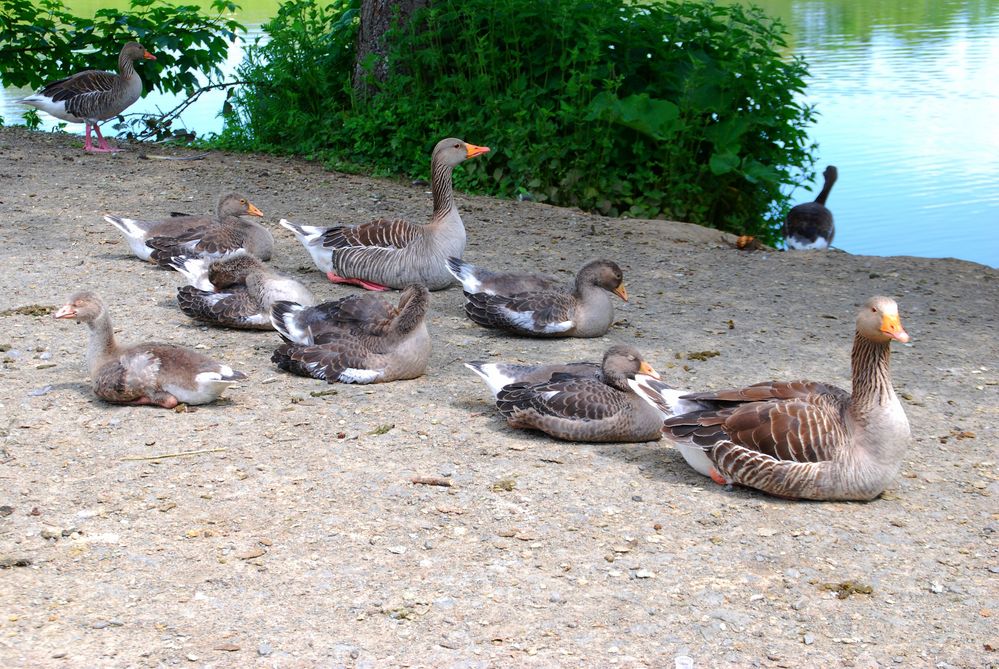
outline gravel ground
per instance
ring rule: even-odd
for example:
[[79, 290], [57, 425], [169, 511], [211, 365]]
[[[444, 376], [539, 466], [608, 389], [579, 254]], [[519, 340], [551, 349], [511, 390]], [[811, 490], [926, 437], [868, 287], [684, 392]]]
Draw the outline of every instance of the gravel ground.
[[[112, 156], [83, 154], [79, 138], [0, 128], [0, 255], [0, 350], [0, 667], [671, 667], [677, 654], [693, 656], [697, 667], [999, 667], [999, 472], [997, 468], [999, 271], [963, 261], [818, 253], [740, 252], [719, 232], [672, 222], [604, 219], [569, 209], [458, 195], [469, 238], [465, 259], [488, 267], [555, 272], [568, 278], [588, 259], [605, 256], [622, 264], [631, 301], [620, 305], [609, 335], [595, 340], [523, 340], [484, 331], [463, 317], [459, 288], [434, 293], [429, 321], [435, 349], [425, 378], [379, 386], [332, 386], [282, 373], [268, 362], [277, 334], [208, 328], [188, 320], [174, 304], [179, 275], [137, 261], [102, 215], [209, 211], [220, 189], [240, 188], [265, 212], [277, 239], [273, 265], [304, 280], [320, 297], [336, 298], [355, 289], [328, 284], [292, 236], [275, 224], [281, 216], [308, 223], [363, 222], [381, 214], [427, 220], [431, 206], [427, 187], [333, 173], [301, 160], [214, 152], [198, 162], [145, 159], [142, 149]], [[484, 385], [460, 363], [470, 359], [537, 361], [596, 359], [614, 342], [634, 343], [675, 386], [707, 389], [777, 378], [810, 378], [848, 387], [854, 309], [873, 293], [896, 296], [912, 344], [894, 347], [893, 374], [915, 435], [897, 482], [871, 503], [799, 503], [719, 486], [691, 471], [666, 443], [603, 445], [557, 442], [543, 435], [510, 430], [497, 415]], [[251, 376], [220, 403], [185, 412], [104, 405], [90, 391], [84, 359], [86, 330], [45, 313], [82, 286], [102, 294], [123, 340], [158, 339], [200, 347]], [[413, 484], [414, 476], [448, 479], [450, 487]]]

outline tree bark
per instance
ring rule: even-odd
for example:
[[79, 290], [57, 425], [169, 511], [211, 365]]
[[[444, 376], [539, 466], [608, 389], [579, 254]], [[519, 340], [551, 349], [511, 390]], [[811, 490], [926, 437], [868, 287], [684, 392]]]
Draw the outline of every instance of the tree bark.
[[386, 32], [399, 25], [405, 25], [416, 11], [429, 5], [429, 0], [361, 0], [360, 25], [353, 81], [355, 92], [364, 99], [376, 92], [376, 87], [369, 81], [369, 71], [365, 64], [373, 54], [375, 58], [374, 67], [370, 72], [376, 82], [384, 82], [388, 76], [389, 63], [387, 57], [388, 45], [385, 39]]

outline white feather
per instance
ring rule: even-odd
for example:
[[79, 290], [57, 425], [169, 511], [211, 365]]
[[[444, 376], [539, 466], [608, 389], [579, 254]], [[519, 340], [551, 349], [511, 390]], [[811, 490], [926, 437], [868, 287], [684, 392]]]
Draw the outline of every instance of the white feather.
[[818, 236], [815, 241], [810, 243], [795, 237], [788, 237], [786, 241], [788, 248], [794, 250], [824, 250], [828, 248], [829, 244], [829, 240], [826, 237]]
[[492, 363], [483, 364], [480, 368], [468, 363], [464, 365], [481, 377], [488, 387], [494, 398], [503, 387], [516, 381], [514, 377], [504, 374], [499, 365]]
[[322, 247], [322, 238], [328, 228], [316, 226], [299, 225], [286, 219], [280, 219], [279, 224], [292, 232], [309, 253], [315, 265], [323, 272], [333, 272], [332, 250]]
[[535, 324], [533, 316], [534, 312], [530, 311], [522, 312], [502, 307], [502, 310], [509, 320], [525, 330], [547, 333], [563, 332], [569, 330], [574, 326], [574, 321], [570, 320], [554, 323], [550, 323], [540, 328]]
[[104, 215], [104, 220], [112, 224], [123, 234], [130, 249], [134, 255], [143, 260], [149, 260], [151, 255], [152, 249], [146, 246], [147, 231], [141, 225], [142, 222], [132, 219], [108, 215]]
[[384, 372], [384, 370], [371, 370], [355, 368], [346, 368], [340, 374], [338, 378], [340, 382], [349, 383], [355, 383], [362, 384], [371, 383], [380, 377]]

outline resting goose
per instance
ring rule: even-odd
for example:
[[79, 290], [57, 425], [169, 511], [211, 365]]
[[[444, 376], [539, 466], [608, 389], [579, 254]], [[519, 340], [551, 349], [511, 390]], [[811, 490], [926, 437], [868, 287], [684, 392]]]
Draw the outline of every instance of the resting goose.
[[830, 165], [823, 171], [824, 185], [815, 201], [797, 205], [790, 210], [785, 221], [783, 232], [788, 248], [796, 250], [824, 250], [833, 242], [835, 231], [832, 212], [824, 205], [838, 175], [837, 167]]
[[195, 405], [209, 403], [217, 399], [231, 383], [248, 378], [244, 374], [190, 349], [166, 343], [145, 343], [128, 346], [119, 346], [115, 339], [110, 317], [104, 305], [96, 295], [86, 290], [74, 294], [53, 316], [58, 319], [72, 319], [87, 324], [90, 330], [87, 359], [94, 392], [100, 398], [113, 403], [140, 405], [150, 404], [172, 409], [180, 403]]
[[179, 306], [184, 313], [197, 320], [231, 328], [273, 330], [270, 307], [277, 301], [286, 300], [305, 305], [315, 305], [315, 299], [309, 290], [299, 282], [268, 267], [257, 258], [242, 250], [215, 260], [179, 257], [174, 259], [174, 267], [186, 277], [190, 285], [179, 287], [177, 293]]
[[[666, 438], [677, 444], [702, 450], [710, 462], [709, 476], [721, 483], [736, 483], [782, 497], [818, 500], [869, 500], [878, 496], [896, 475], [910, 439], [909, 423], [892, 385], [889, 367], [890, 341], [908, 342], [910, 338], [902, 327], [894, 299], [874, 296], [858, 311], [851, 363], [853, 395], [829, 384], [808, 381], [766, 382], [740, 389], [687, 394], [684, 399], [714, 404], [718, 407], [665, 419], [663, 429]], [[661, 399], [640, 375], [633, 386], [646, 400], [658, 404]]]
[[589, 263], [580, 270], [573, 285], [560, 288], [518, 293], [510, 295], [465, 292], [465, 312], [471, 320], [483, 326], [502, 329], [519, 335], [541, 337], [599, 337], [606, 333], [613, 321], [613, 307], [608, 293], [613, 293], [627, 302], [628, 297], [623, 281], [623, 272], [617, 264], [608, 260], [597, 260]]
[[658, 379], [658, 375], [634, 347], [619, 345], [611, 348], [605, 353], [601, 367], [603, 379], [556, 372], [549, 380], [536, 383], [518, 382], [501, 387], [496, 396], [496, 405], [511, 427], [536, 429], [562, 440], [593, 442], [638, 442], [658, 440], [661, 436], [662, 420], [660, 412], [633, 392], [628, 385], [628, 379], [639, 372]]
[[[120, 150], [110, 146], [102, 134], [98, 124], [119, 114], [136, 101], [142, 93], [142, 83], [133, 66], [133, 61], [141, 59], [156, 60], [154, 56], [137, 42], [128, 42], [123, 46], [118, 59], [118, 73], [95, 70], [86, 70], [48, 84], [40, 92], [14, 101], [44, 111], [62, 120], [75, 123], [85, 122], [85, 152], [116, 152]], [[98, 147], [93, 147], [91, 139], [91, 128], [95, 130], [98, 140]]]
[[216, 209], [216, 217], [207, 225], [194, 228], [175, 236], [157, 236], [146, 239], [145, 244], [151, 248], [150, 259], [163, 267], [172, 267], [176, 264], [173, 259], [180, 256], [189, 257], [201, 257], [215, 259], [242, 250], [262, 260], [269, 260], [272, 253], [274, 240], [270, 231], [258, 222], [242, 218], [246, 216], [262, 217], [263, 213], [244, 196], [236, 193], [221, 196]]
[[[429, 300], [429, 290], [421, 284], [413, 284], [402, 291], [397, 308], [385, 303], [378, 309], [372, 300], [347, 303], [340, 301], [327, 309], [338, 316], [325, 327], [318, 324], [322, 320], [320, 316], [328, 305], [320, 305], [309, 310], [297, 310], [294, 305], [278, 302], [272, 309], [275, 327], [287, 341], [276, 349], [271, 359], [280, 368], [295, 374], [335, 382], [367, 384], [417, 378], [425, 372], [431, 350], [431, 344], [425, 321]], [[283, 315], [296, 311], [304, 324], [313, 318], [313, 325], [287, 329]], [[347, 314], [356, 308], [353, 318]]]
[[510, 363], [489, 363], [481, 361], [471, 361], [463, 364], [483, 379], [490, 391], [494, 399], [503, 387], [516, 383], [536, 384], [548, 381], [556, 374], [590, 378], [602, 382], [604, 378], [601, 364], [594, 362], [575, 362], [559, 364], [537, 365], [530, 365]]
[[439, 141], [432, 152], [431, 173], [434, 210], [430, 223], [423, 225], [416, 225], [404, 220], [379, 219], [359, 226], [338, 226], [326, 228], [298, 225], [284, 219], [280, 224], [292, 231], [332, 282], [352, 284], [371, 290], [400, 289], [410, 284], [421, 283], [433, 291], [448, 287], [453, 282], [445, 264], [449, 256], [461, 257], [465, 247], [466, 233], [454, 199], [452, 177], [454, 167], [466, 160], [489, 152], [489, 147], [470, 145], [459, 139], [450, 138]]
[[456, 257], [449, 257], [447, 261], [448, 270], [462, 285], [464, 292], [469, 293], [483, 293], [493, 295], [512, 295], [527, 292], [557, 290], [564, 287], [565, 282], [553, 277], [535, 274], [524, 274], [497, 272], [491, 271], [468, 263]]

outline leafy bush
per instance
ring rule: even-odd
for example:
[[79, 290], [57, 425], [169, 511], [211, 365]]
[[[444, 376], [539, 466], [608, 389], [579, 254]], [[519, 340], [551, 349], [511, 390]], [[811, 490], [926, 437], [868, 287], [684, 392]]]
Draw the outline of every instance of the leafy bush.
[[617, 215], [685, 220], [775, 241], [788, 203], [780, 188], [811, 172], [814, 163], [806, 132], [814, 111], [796, 100], [808, 70], [801, 58], [782, 58], [784, 28], [755, 8], [672, 1], [638, 6], [623, 0], [438, 0], [388, 37], [390, 74], [370, 99], [356, 98], [351, 83], [357, 26], [357, 1], [339, 0], [320, 8], [310, 0], [288, 2], [265, 28], [271, 39], [252, 48], [240, 74], [252, 84], [234, 98], [238, 113], [231, 118], [223, 140], [231, 146], [269, 150], [282, 149], [319, 157], [340, 168], [362, 163], [384, 172], [426, 175], [429, 149], [441, 137], [455, 135], [495, 149], [487, 161], [474, 161], [455, 174], [462, 187], [502, 195], [529, 193], [539, 200]]

